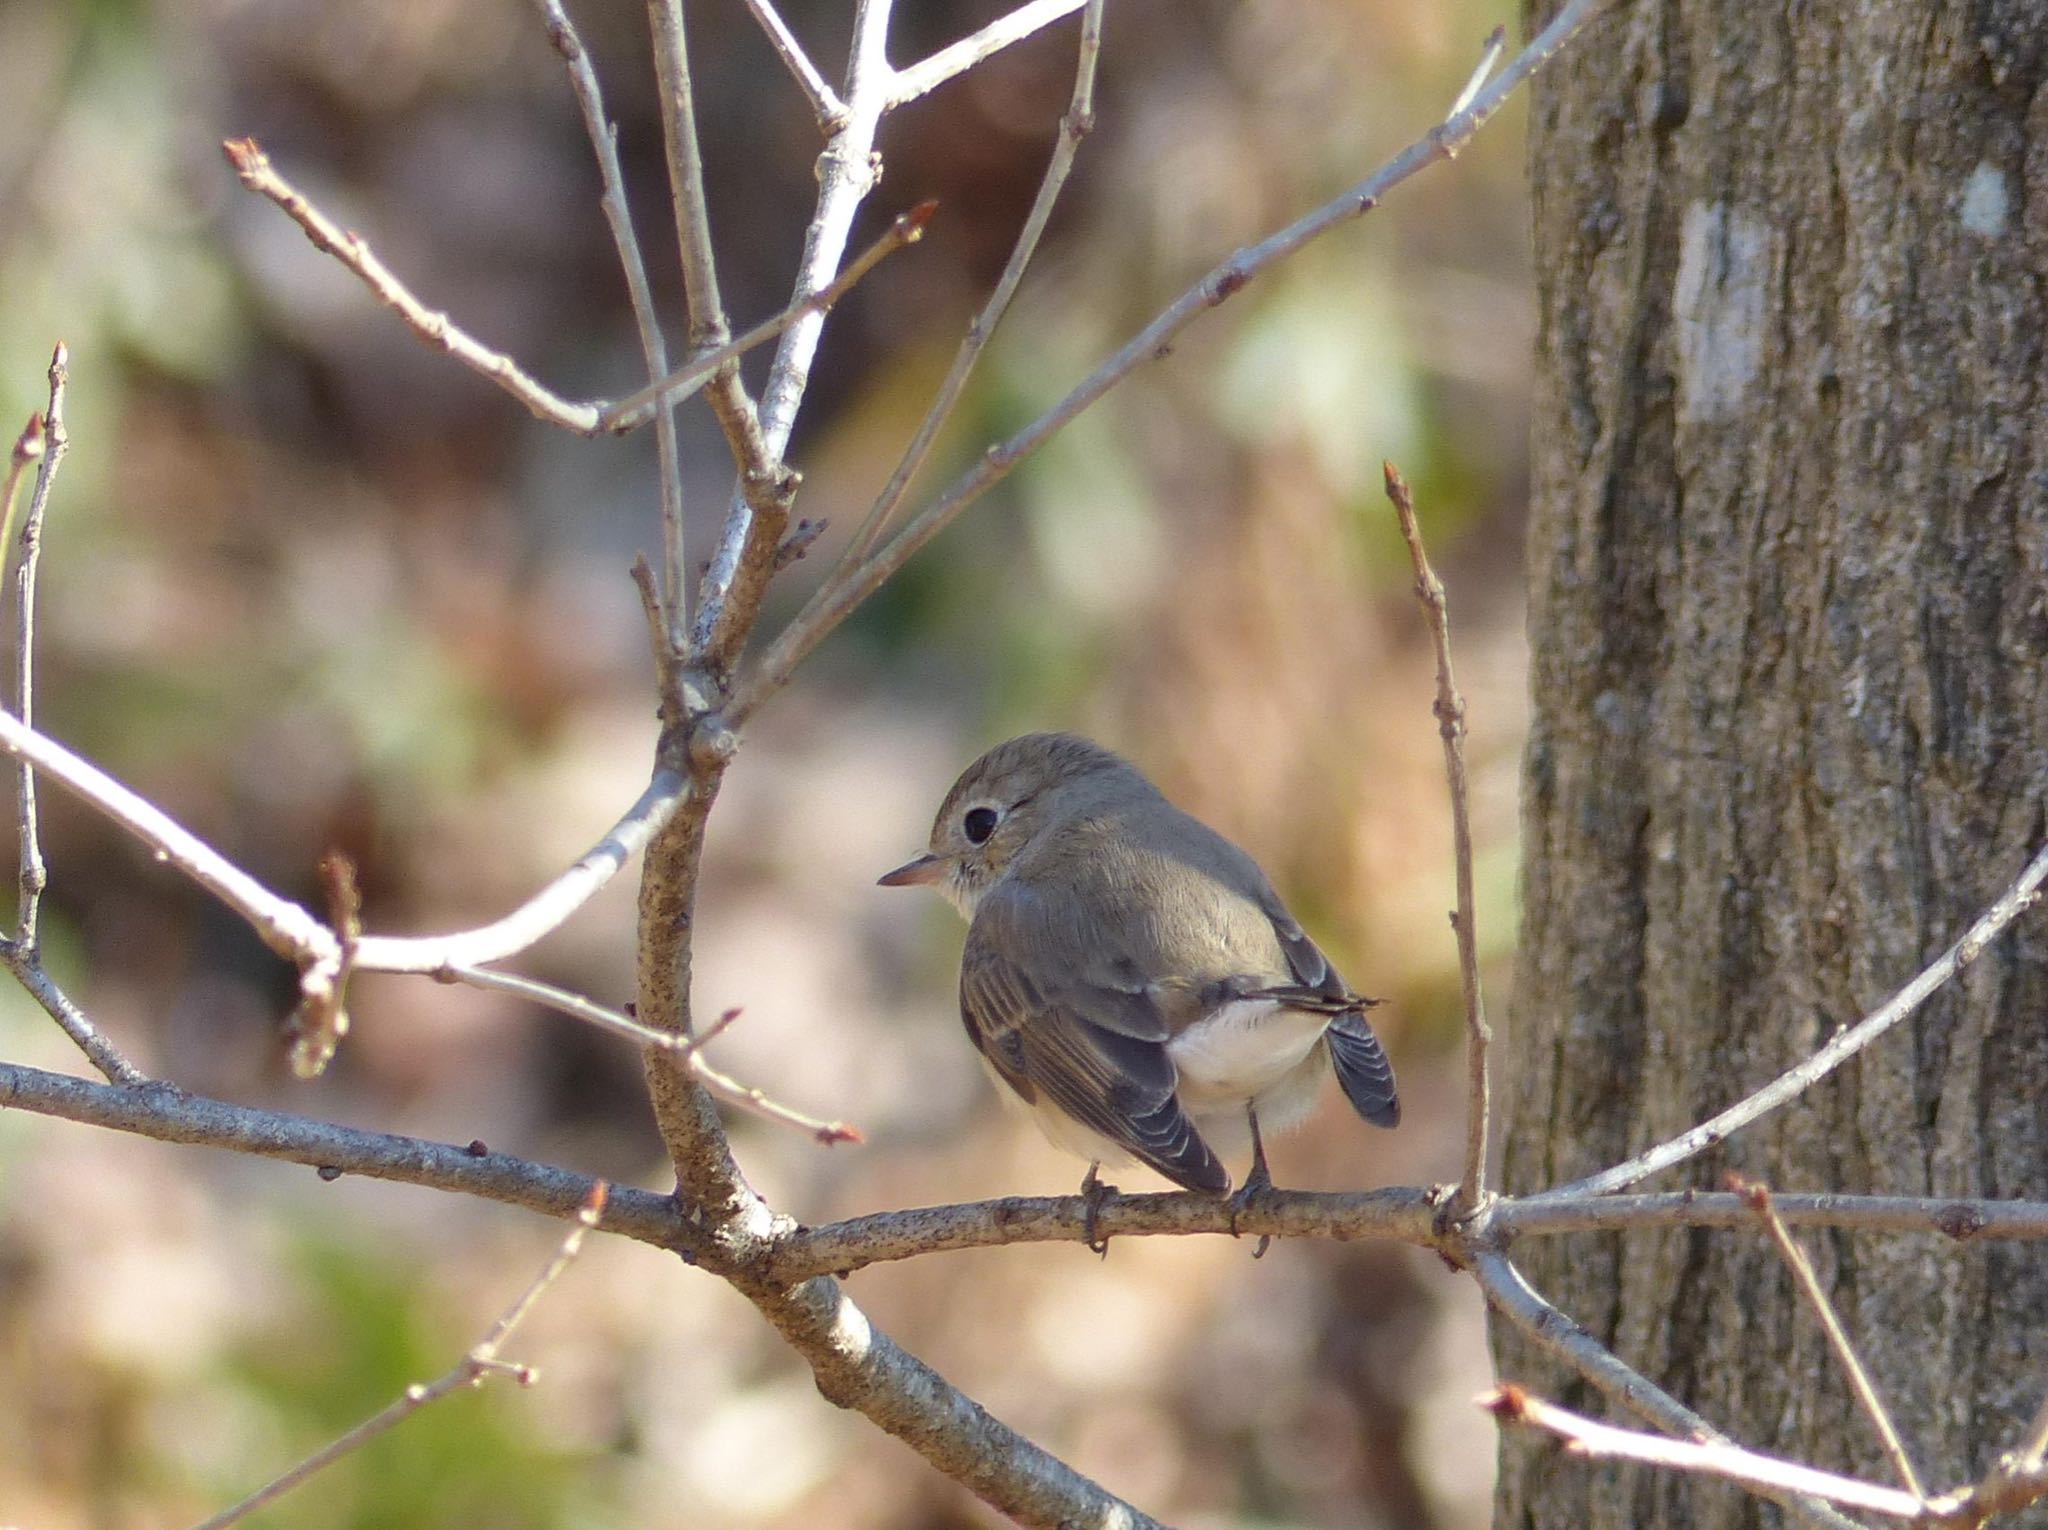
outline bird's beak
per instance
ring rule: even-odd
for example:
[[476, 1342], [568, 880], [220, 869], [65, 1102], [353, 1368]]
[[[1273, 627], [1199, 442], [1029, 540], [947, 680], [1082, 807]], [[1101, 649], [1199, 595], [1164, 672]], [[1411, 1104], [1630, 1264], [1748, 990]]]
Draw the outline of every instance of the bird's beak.
[[924, 854], [878, 878], [878, 885], [892, 887], [933, 884], [943, 879], [946, 868], [946, 861], [938, 855]]

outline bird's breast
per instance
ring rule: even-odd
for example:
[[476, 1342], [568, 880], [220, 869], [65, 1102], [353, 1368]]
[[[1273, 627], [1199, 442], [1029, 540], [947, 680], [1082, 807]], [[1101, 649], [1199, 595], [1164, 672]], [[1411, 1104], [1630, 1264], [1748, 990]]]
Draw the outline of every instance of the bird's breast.
[[1329, 1023], [1329, 1016], [1280, 1006], [1266, 998], [1227, 1002], [1179, 1032], [1168, 1044], [1168, 1052], [1179, 1073], [1179, 1097], [1192, 1114], [1227, 1105], [1243, 1105], [1305, 1062]]

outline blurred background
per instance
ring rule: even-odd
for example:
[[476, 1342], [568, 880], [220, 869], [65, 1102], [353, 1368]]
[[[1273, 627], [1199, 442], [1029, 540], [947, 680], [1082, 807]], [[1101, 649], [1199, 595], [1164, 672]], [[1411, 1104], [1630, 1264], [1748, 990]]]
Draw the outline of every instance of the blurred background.
[[[42, 399], [51, 344], [72, 348], [71, 448], [46, 533], [38, 718], [274, 886], [317, 903], [316, 861], [337, 846], [361, 867], [371, 928], [428, 932], [496, 916], [587, 847], [644, 784], [654, 732], [649, 665], [627, 561], [656, 547], [652, 440], [574, 441], [424, 346], [225, 168], [218, 141], [244, 134], [435, 304], [572, 396], [625, 392], [640, 370], [587, 145], [561, 67], [528, 6], [496, 0], [7, 0], [0, 12], [0, 418], [9, 439]], [[833, 638], [751, 728], [715, 815], [698, 931], [698, 1012], [743, 1006], [718, 1061], [801, 1108], [858, 1122], [867, 1145], [830, 1149], [743, 1117], [732, 1124], [742, 1164], [774, 1203], [807, 1221], [916, 1203], [1072, 1190], [1080, 1170], [995, 1106], [952, 1007], [961, 926], [936, 898], [876, 889], [873, 877], [920, 849], [939, 798], [968, 758], [1013, 731], [1073, 726], [1129, 752], [1178, 800], [1250, 848], [1377, 1012], [1403, 1079], [1406, 1124], [1372, 1133], [1336, 1097], [1272, 1155], [1281, 1184], [1338, 1189], [1454, 1178], [1463, 1128], [1450, 861], [1427, 644], [1378, 472], [1384, 456], [1409, 472], [1451, 597], [1472, 748], [1492, 1015], [1505, 1014], [1524, 665], [1518, 576], [1530, 326], [1518, 105], [1462, 156], [1246, 289], [1010, 479]], [[179, 1526], [214, 1511], [461, 1354], [547, 1257], [561, 1229], [519, 1211], [8, 1115], [0, 1118], [0, 1521], [43, 1529]], [[1163, 1239], [948, 1254], [852, 1278], [873, 1318], [1010, 1422], [1160, 1517], [1183, 1525], [1470, 1526], [1485, 1522], [1493, 1452], [1478, 1298], [1430, 1258], [1405, 1248]], [[511, 1347], [543, 1380], [443, 1402], [262, 1515], [272, 1526], [955, 1526], [993, 1517], [892, 1440], [819, 1399], [802, 1364], [723, 1286], [639, 1245], [597, 1239]], [[1442, 114], [1503, 9], [1462, 0], [1119, 0], [1110, 7], [1096, 129], [1041, 255], [925, 480], [925, 491], [1060, 394], [1214, 261], [1357, 180]], [[397, 977], [356, 981], [353, 1033], [322, 1080], [292, 1081], [278, 1039], [294, 976], [233, 918], [54, 791], [45, 797], [50, 962], [103, 1026], [152, 1073], [226, 1098], [526, 1154], [660, 1189], [671, 1183], [629, 1046], [503, 996]], [[896, 115], [858, 242], [921, 197], [943, 204], [926, 243], [891, 260], [833, 315], [794, 447], [802, 513], [834, 528], [777, 589], [769, 630], [807, 593], [888, 473], [1022, 220], [1071, 87], [1073, 20]], [[723, 281], [737, 323], [784, 302], [815, 188], [816, 126], [737, 0], [697, 0], [688, 10]], [[574, 7], [605, 78], [650, 265], [679, 349], [679, 289], [640, 6]], [[631, 997], [632, 875], [516, 966], [614, 1004]], [[682, 417], [694, 559], [713, 546], [731, 463], [700, 404]], [[935, 0], [901, 8], [891, 56], [904, 65], [1005, 8]], [[84, 1072], [54, 1027], [14, 991], [0, 994], [0, 1056]], [[847, 0], [785, 0], [784, 14], [835, 78], [851, 26]]]

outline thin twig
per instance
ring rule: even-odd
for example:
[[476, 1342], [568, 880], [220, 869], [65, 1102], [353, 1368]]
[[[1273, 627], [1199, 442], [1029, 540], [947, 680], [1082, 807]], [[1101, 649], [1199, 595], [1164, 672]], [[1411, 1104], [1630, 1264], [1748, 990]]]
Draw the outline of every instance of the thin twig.
[[301, 227], [315, 247], [335, 258], [362, 280], [377, 299], [395, 311], [416, 335], [504, 389], [540, 419], [586, 436], [598, 431], [599, 408], [563, 399], [532, 377], [508, 355], [485, 346], [452, 322], [446, 313], [429, 309], [392, 273], [361, 236], [334, 223], [279, 174], [254, 139], [227, 139], [221, 147], [242, 184], [274, 202]]
[[1092, 129], [1094, 88], [1101, 46], [1103, 0], [1091, 0], [1083, 20], [1072, 95], [1033, 204], [996, 284], [963, 338], [950, 367], [908, 447], [824, 587], [830, 587], [842, 569], [859, 564], [892, 517], [946, 421], [950, 418], [981, 354], [1011, 302], [1071, 172], [1083, 138]]
[[339, 944], [333, 932], [303, 906], [274, 893], [144, 799], [68, 749], [28, 727], [12, 713], [0, 712], [0, 749], [28, 763], [75, 794], [153, 849], [157, 858], [172, 865], [209, 890], [246, 919], [272, 949], [296, 962], [339, 954]]
[[740, 1007], [734, 1006], [723, 1010], [711, 1024], [693, 1035], [692, 1040], [694, 1045], [701, 1048], [709, 1045], [727, 1030], [738, 1020], [743, 1012]]
[[[168, 1143], [214, 1148], [320, 1169], [471, 1196], [557, 1218], [573, 1217], [595, 1183], [590, 1175], [489, 1150], [480, 1141], [463, 1146], [358, 1128], [211, 1099], [157, 1081], [122, 1087], [0, 1061], [0, 1109], [17, 1109]], [[600, 1225], [606, 1231], [712, 1262], [717, 1254], [668, 1194], [619, 1186], [614, 1189]]]
[[531, 977], [466, 964], [447, 966], [432, 975], [442, 982], [459, 982], [478, 988], [509, 993], [624, 1038], [639, 1045], [687, 1054], [695, 1045], [690, 1037], [655, 1030], [608, 1006], [602, 1005], [584, 996]]
[[339, 851], [329, 851], [318, 867], [328, 895], [329, 926], [336, 938], [337, 948], [332, 955], [305, 964], [300, 979], [301, 998], [286, 1023], [289, 1062], [297, 1078], [312, 1079], [324, 1072], [350, 1027], [346, 1006], [347, 988], [361, 934], [361, 896], [353, 862]]
[[[223, 148], [244, 184], [270, 198], [301, 225], [317, 248], [339, 260], [424, 339], [502, 387], [542, 420], [583, 436], [632, 430], [655, 415], [659, 402], [678, 403], [701, 388], [750, 349], [776, 337], [835, 303], [853, 282], [835, 283], [804, 295], [739, 338], [705, 350], [681, 368], [617, 400], [566, 401], [533, 380], [507, 355], [487, 348], [453, 324], [446, 314], [429, 311], [383, 264], [359, 235], [339, 228], [283, 177], [252, 139], [230, 140]], [[915, 240], [923, 228], [918, 209], [913, 209], [888, 230], [862, 258], [862, 275], [884, 256]]]
[[729, 337], [704, 189], [702, 154], [697, 128], [682, 0], [649, 0], [649, 16], [661, 101], [673, 210], [690, 314], [690, 341], [694, 348], [721, 346]]
[[1729, 1187], [1761, 1221], [1807, 1302], [1815, 1313], [1859, 1403], [1876, 1428], [1886, 1452], [1917, 1506], [1925, 1504], [1926, 1494], [1891, 1415], [1861, 1361], [1802, 1247], [1795, 1241], [1774, 1208], [1772, 1193], [1767, 1185], [1743, 1181], [1739, 1176], [1729, 1175]]
[[803, 91], [821, 128], [829, 132], [846, 117], [846, 106], [815, 66], [770, 0], [745, 0], [747, 7], [766, 35], [770, 43]]
[[125, 1056], [56, 982], [43, 966], [39, 952], [25, 952], [10, 942], [0, 945], [0, 960], [89, 1060], [113, 1085], [130, 1086], [150, 1083], [150, 1077]]
[[737, 725], [787, 681], [797, 663], [966, 508], [1139, 366], [1169, 352], [1173, 339], [1202, 313], [1221, 304], [1264, 270], [1330, 229], [1372, 210], [1389, 191], [1433, 163], [1452, 157], [1523, 82], [1612, 0], [1569, 0], [1554, 19], [1463, 111], [1447, 118], [1362, 182], [1263, 241], [1235, 252], [1175, 301], [1036, 421], [997, 445], [869, 557], [823, 591], [773, 641], [724, 710], [728, 722]]
[[[30, 762], [152, 848], [158, 858], [178, 868], [244, 917], [278, 954], [303, 964], [338, 957], [341, 943], [333, 930], [302, 906], [271, 891], [155, 807], [87, 761], [0, 710], [0, 750]], [[362, 970], [433, 972], [445, 967], [486, 963], [519, 953], [566, 921], [671, 817], [689, 789], [677, 774], [659, 769], [639, 799], [595, 847], [513, 912], [487, 925], [460, 932], [427, 936], [362, 936], [357, 946], [355, 966]]]
[[[600, 83], [579, 36], [559, 0], [535, 0], [551, 42], [563, 59], [603, 184], [600, 204], [619, 258], [649, 378], [660, 379], [670, 372], [667, 350], [626, 192], [617, 150], [617, 128], [605, 111]], [[678, 652], [686, 629], [688, 592], [685, 522], [678, 440], [672, 400], [655, 411], [656, 446], [662, 513], [667, 649]]]
[[1507, 36], [1506, 26], [1497, 26], [1489, 35], [1483, 47], [1481, 56], [1466, 84], [1455, 100], [1447, 115], [1454, 116], [1465, 109], [1482, 88], [1504, 52]]
[[[1500, 1313], [1538, 1349], [1567, 1365], [1616, 1403], [1676, 1437], [1708, 1444], [1733, 1445], [1731, 1441], [1703, 1418], [1621, 1360], [1595, 1338], [1533, 1289], [1512, 1262], [1497, 1251], [1481, 1250], [1471, 1265], [1490, 1306]], [[1758, 1489], [1808, 1521], [1836, 1530], [1857, 1530], [1855, 1523], [1820, 1501], [1786, 1489]]]
[[1723, 1441], [1693, 1442], [1622, 1429], [1590, 1419], [1540, 1399], [1516, 1385], [1506, 1383], [1478, 1400], [1502, 1424], [1521, 1424], [1545, 1430], [1563, 1441], [1567, 1452], [1592, 1459], [1627, 1460], [1721, 1478], [1766, 1495], [1797, 1494], [1910, 1520], [1920, 1515], [1924, 1504], [1915, 1496], [1766, 1455]]
[[862, 1143], [865, 1139], [859, 1128], [847, 1122], [815, 1118], [796, 1111], [774, 1100], [756, 1087], [744, 1084], [716, 1069], [705, 1059], [701, 1051], [692, 1049], [688, 1057], [691, 1071], [713, 1094], [751, 1113], [776, 1124], [795, 1127], [806, 1132], [822, 1145], [830, 1146], [840, 1143]]
[[[875, 144], [893, 74], [885, 55], [893, 0], [858, 0], [843, 99], [847, 111], [819, 159], [820, 192], [804, 241], [792, 296], [796, 301], [827, 286], [841, 264], [856, 213], [880, 176]], [[730, 506], [724, 532], [700, 586], [701, 596], [692, 622], [692, 650], [706, 666], [722, 674], [730, 673], [756, 620], [787, 517], [792, 482], [766, 486], [754, 481], [743, 460], [742, 482]], [[767, 461], [779, 466], [809, 380], [824, 323], [823, 313], [813, 313], [792, 324], [780, 338], [762, 393], [758, 421]], [[782, 487], [781, 497], [763, 492], [764, 487]]]
[[1930, 1516], [1952, 1525], [1974, 1527], [1999, 1514], [2016, 1512], [2048, 1497], [2048, 1397], [2044, 1397], [2016, 1449], [2001, 1455], [1978, 1483], [1937, 1498], [1929, 1506]]
[[2015, 1453], [2018, 1459], [2030, 1463], [2037, 1469], [2048, 1455], [2048, 1395], [2044, 1397], [2029, 1425], [2020, 1446]]
[[[1774, 1195], [1774, 1206], [1787, 1225], [1869, 1232], [1937, 1235], [1955, 1241], [2048, 1239], [2048, 1201], [1782, 1193]], [[1491, 1212], [1494, 1224], [1513, 1236], [1541, 1236], [1675, 1227], [1730, 1228], [1747, 1224], [1753, 1217], [1738, 1196], [1688, 1191], [1654, 1194], [1545, 1196], [1498, 1201]]]
[[1942, 954], [1881, 1006], [1769, 1084], [1706, 1121], [1610, 1169], [1540, 1193], [1536, 1199], [1601, 1193], [1628, 1186], [1717, 1145], [1731, 1134], [1799, 1095], [1906, 1017], [1974, 962], [1988, 945], [2037, 900], [2042, 883], [2048, 879], [2048, 846], [2042, 848], [2012, 885]]
[[280, 1497], [326, 1467], [448, 1394], [478, 1386], [489, 1375], [505, 1375], [528, 1387], [538, 1379], [532, 1367], [507, 1363], [499, 1358], [501, 1348], [540, 1297], [563, 1274], [576, 1257], [589, 1230], [597, 1225], [607, 1199], [608, 1185], [599, 1180], [579, 1212], [576, 1226], [565, 1236], [552, 1259], [485, 1336], [455, 1366], [434, 1381], [408, 1386], [398, 1399], [238, 1503], [205, 1521], [198, 1530], [223, 1530]]
[[712, 1092], [737, 1107], [781, 1125], [796, 1127], [824, 1145], [865, 1140], [859, 1129], [845, 1122], [814, 1117], [776, 1101], [759, 1088], [743, 1084], [713, 1067], [702, 1055], [701, 1048], [729, 1019], [699, 1038], [657, 1030], [583, 995], [531, 978], [466, 964], [449, 966], [434, 974], [437, 978], [513, 994], [644, 1046], [685, 1056], [692, 1073]]
[[1416, 577], [1415, 592], [1422, 606], [1434, 645], [1437, 689], [1433, 710], [1439, 725], [1452, 814], [1457, 909], [1451, 918], [1457, 941], [1467, 1036], [1467, 1090], [1466, 1159], [1455, 1206], [1468, 1215], [1485, 1201], [1490, 1113], [1489, 1048], [1492, 1036], [1485, 1017], [1476, 936], [1473, 849], [1464, 747], [1466, 709], [1453, 677], [1445, 591], [1426, 556], [1408, 484], [1391, 462], [1383, 464], [1386, 493], [1394, 507]]
[[32, 414], [10, 451], [5, 479], [0, 484], [0, 526], [12, 527], [14, 510], [28, 467], [41, 459], [46, 449], [44, 415], [39, 411]]
[[1473, 1260], [1473, 1271], [1489, 1303], [1539, 1350], [1566, 1364], [1614, 1401], [1649, 1422], [1677, 1436], [1705, 1440], [1722, 1438], [1706, 1420], [1625, 1364], [1583, 1328], [1537, 1293], [1504, 1254], [1483, 1250]]
[[674, 402], [704, 386], [714, 373], [751, 349], [780, 335], [800, 319], [827, 311], [885, 257], [919, 240], [939, 204], [929, 199], [896, 216], [889, 228], [827, 285], [792, 302], [787, 308], [718, 348], [699, 354], [683, 367], [601, 408], [600, 429], [619, 434], [639, 427], [662, 401]]
[[755, 1285], [742, 1288], [767, 1320], [811, 1367], [820, 1394], [839, 1407], [855, 1410], [914, 1449], [934, 1467], [1018, 1524], [1043, 1527], [1092, 1527], [1096, 1530], [1164, 1530], [1158, 1522], [1004, 1423], [877, 1327], [833, 1279], [820, 1277], [791, 1288]]
[[[689, 312], [689, 337], [693, 349], [708, 350], [725, 346], [731, 336], [719, 283], [706, 199], [682, 0], [647, 0], [673, 207]], [[740, 469], [742, 498], [755, 505], [781, 475], [777, 454], [763, 438], [758, 408], [742, 382], [736, 362], [725, 361], [707, 379], [707, 397]]]
[[[24, 726], [33, 726], [36, 598], [42, 532], [51, 491], [69, 441], [63, 410], [68, 378], [68, 350], [61, 342], [54, 348], [48, 371], [49, 394], [38, 433], [35, 420], [16, 446], [13, 460], [17, 467], [27, 460], [31, 432], [41, 436], [35, 447], [40, 459], [35, 485], [19, 530], [15, 585], [16, 637], [14, 707]], [[14, 944], [23, 955], [33, 957], [37, 951], [40, 900], [48, 879], [41, 848], [34, 768], [24, 761], [16, 767], [19, 853], [17, 918]], [[11, 525], [13, 485], [10, 479], [7, 506]]]
[[563, 924], [597, 892], [670, 820], [689, 793], [689, 786], [676, 772], [658, 768], [644, 792], [602, 839], [571, 866], [510, 913], [486, 925], [459, 932], [420, 936], [365, 935], [358, 945], [356, 966], [362, 970], [433, 973], [443, 968], [495, 962], [520, 953]]
[[1083, 0], [1032, 0], [967, 37], [894, 74], [884, 109], [895, 109], [927, 93], [996, 54], [1082, 8]]

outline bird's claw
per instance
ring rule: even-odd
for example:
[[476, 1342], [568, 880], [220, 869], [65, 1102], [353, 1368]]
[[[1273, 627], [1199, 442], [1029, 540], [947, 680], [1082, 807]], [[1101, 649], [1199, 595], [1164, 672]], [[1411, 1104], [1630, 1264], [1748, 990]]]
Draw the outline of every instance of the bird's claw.
[[1115, 1185], [1104, 1182], [1099, 1178], [1096, 1165], [1091, 1164], [1079, 1190], [1084, 1202], [1084, 1239], [1087, 1247], [1101, 1257], [1106, 1257], [1109, 1241], [1108, 1236], [1100, 1232], [1098, 1222], [1101, 1209], [1120, 1193]]
[[[1229, 1199], [1231, 1233], [1233, 1237], [1241, 1236], [1238, 1221], [1240, 1214], [1252, 1209], [1257, 1201], [1273, 1188], [1271, 1176], [1260, 1162], [1242, 1185]], [[1271, 1244], [1271, 1235], [1261, 1235], [1253, 1251], [1253, 1259], [1262, 1258]]]

